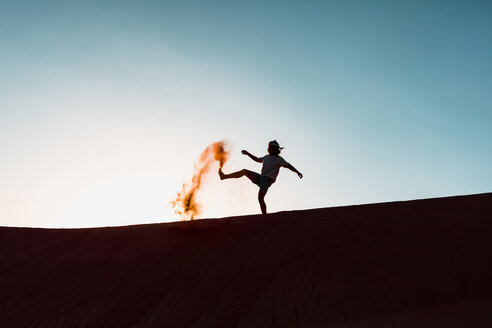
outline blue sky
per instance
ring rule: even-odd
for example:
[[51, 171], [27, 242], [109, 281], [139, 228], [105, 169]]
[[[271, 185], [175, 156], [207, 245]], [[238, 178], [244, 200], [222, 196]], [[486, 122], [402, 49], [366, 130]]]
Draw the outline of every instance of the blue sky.
[[[53, 226], [61, 227], [127, 224], [173, 220], [171, 209], [166, 205], [192, 173], [194, 160], [209, 143], [226, 138], [232, 147], [232, 156], [224, 171], [246, 168], [259, 171], [260, 167], [240, 154], [241, 148], [262, 156], [269, 140], [276, 139], [286, 147], [282, 155], [306, 176], [301, 180], [289, 171], [282, 172], [266, 199], [270, 211], [275, 211], [486, 192], [492, 191], [492, 92], [492, 4], [488, 1], [158, 1], [97, 1], [78, 3], [58, 1], [1, 1], [0, 6], [0, 142], [0, 225]], [[203, 195], [205, 218], [258, 213], [255, 188], [247, 180], [220, 182], [213, 175]]]

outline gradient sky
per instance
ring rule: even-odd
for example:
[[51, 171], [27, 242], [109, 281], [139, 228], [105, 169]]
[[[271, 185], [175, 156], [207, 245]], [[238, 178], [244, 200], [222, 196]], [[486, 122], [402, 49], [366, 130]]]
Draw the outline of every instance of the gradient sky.
[[[245, 167], [259, 172], [260, 166], [239, 153], [244, 148], [256, 155], [265, 155], [268, 140], [276, 139], [286, 147], [281, 155], [304, 173], [304, 180], [284, 169], [266, 197], [270, 212], [274, 211], [423, 198], [492, 191], [492, 1], [82, 1], [19, 1], [0, 1], [0, 226], [70, 227], [116, 225], [176, 220], [168, 203], [193, 172], [193, 162], [209, 143], [226, 138], [232, 147], [232, 157], [224, 169], [225, 173]], [[205, 218], [258, 213], [257, 188], [246, 179], [220, 182], [214, 174], [202, 196]]]

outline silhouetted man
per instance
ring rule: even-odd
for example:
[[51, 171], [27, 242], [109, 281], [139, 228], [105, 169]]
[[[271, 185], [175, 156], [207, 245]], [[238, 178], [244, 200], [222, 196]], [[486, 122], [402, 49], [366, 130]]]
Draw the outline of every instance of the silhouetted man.
[[232, 178], [239, 178], [246, 175], [254, 184], [258, 185], [260, 189], [258, 194], [258, 198], [262, 214], [266, 214], [266, 204], [264, 200], [266, 194], [269, 188], [275, 181], [281, 167], [285, 167], [298, 174], [299, 178], [304, 177], [298, 170], [286, 161], [279, 155], [283, 147], [280, 147], [278, 141], [274, 140], [269, 142], [268, 147], [268, 151], [269, 155], [259, 158], [251, 154], [247, 150], [242, 150], [241, 153], [248, 156], [253, 160], [260, 163], [263, 163], [261, 174], [245, 169], [229, 174], [224, 174], [221, 167], [219, 170], [219, 175], [221, 180]]

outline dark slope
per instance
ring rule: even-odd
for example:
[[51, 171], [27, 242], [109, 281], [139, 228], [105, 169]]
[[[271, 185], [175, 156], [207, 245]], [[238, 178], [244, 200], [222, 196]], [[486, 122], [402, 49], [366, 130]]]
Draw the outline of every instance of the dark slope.
[[476, 319], [478, 327], [492, 327], [492, 193], [477, 195], [287, 212], [257, 216], [125, 227], [69, 230], [14, 228], [0, 228], [0, 327], [341, 327], [424, 327], [425, 323], [447, 320], [451, 314], [459, 317], [458, 326]]

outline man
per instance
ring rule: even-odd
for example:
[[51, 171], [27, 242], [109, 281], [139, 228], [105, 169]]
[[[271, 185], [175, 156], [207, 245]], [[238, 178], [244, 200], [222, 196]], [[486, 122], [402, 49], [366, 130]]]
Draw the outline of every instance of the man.
[[277, 141], [275, 140], [269, 142], [268, 147], [268, 154], [263, 157], [259, 158], [249, 153], [249, 152], [243, 149], [241, 153], [248, 156], [253, 160], [259, 163], [263, 163], [261, 174], [245, 169], [229, 174], [224, 174], [221, 167], [219, 170], [219, 175], [221, 180], [232, 178], [239, 178], [243, 176], [247, 177], [260, 188], [258, 195], [261, 210], [263, 215], [267, 213], [266, 206], [264, 199], [269, 187], [275, 182], [281, 167], [285, 167], [298, 174], [299, 178], [304, 177], [300, 172], [280, 156], [279, 156], [282, 149]]

